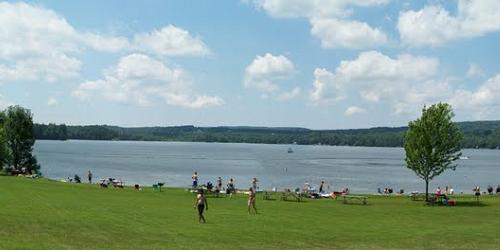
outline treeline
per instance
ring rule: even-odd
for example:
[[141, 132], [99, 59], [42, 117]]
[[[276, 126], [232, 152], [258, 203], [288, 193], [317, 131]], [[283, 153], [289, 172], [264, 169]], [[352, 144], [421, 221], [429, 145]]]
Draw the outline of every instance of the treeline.
[[[46, 139], [59, 140], [74, 139], [97, 140], [129, 140], [162, 141], [211, 142], [234, 143], [294, 144], [309, 145], [317, 144], [326, 145], [397, 147], [402, 147], [404, 135], [407, 128], [403, 127], [390, 128], [386, 127], [363, 129], [333, 130], [312, 130], [301, 128], [278, 128], [256, 127], [201, 127], [187, 126], [126, 128], [114, 126], [101, 125], [83, 126], [73, 126], [50, 124], [35, 124], [34, 131], [36, 139]], [[462, 144], [464, 148], [498, 148], [500, 144], [500, 121], [477, 121], [475, 122], [463, 122], [457, 123], [464, 133]]]

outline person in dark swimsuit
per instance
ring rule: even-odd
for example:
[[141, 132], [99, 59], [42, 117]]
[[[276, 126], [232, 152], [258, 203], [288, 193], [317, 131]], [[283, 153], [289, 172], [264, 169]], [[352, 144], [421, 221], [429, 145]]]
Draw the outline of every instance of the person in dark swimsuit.
[[203, 189], [200, 189], [198, 192], [194, 207], [194, 208], [198, 210], [199, 219], [199, 223], [205, 223], [206, 221], [203, 215], [204, 210], [208, 210], [208, 203], [205, 196], [204, 197]]
[[324, 181], [321, 181], [319, 189], [319, 193], [322, 194], [324, 191]]
[[252, 186], [249, 190], [248, 203], [248, 213], [251, 214], [252, 207], [256, 215], [257, 213], [257, 211], [255, 203], [256, 201], [256, 191], [255, 191]]
[[88, 171], [88, 182], [91, 183], [92, 183], [92, 179], [93, 175], [91, 171], [89, 169]]

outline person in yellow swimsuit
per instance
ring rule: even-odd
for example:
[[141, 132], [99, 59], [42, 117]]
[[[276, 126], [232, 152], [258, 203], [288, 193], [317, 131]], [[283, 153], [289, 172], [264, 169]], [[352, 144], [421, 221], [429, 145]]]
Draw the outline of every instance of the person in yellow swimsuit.
[[256, 192], [252, 187], [249, 189], [248, 204], [248, 213], [251, 214], [252, 207], [256, 215], [257, 213], [257, 211], [255, 203], [256, 201]]

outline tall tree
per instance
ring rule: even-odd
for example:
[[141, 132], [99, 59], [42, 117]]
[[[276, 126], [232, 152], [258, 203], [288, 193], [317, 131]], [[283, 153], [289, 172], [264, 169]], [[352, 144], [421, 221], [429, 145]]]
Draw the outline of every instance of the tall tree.
[[5, 164], [8, 163], [9, 159], [9, 152], [7, 147], [6, 136], [5, 132], [4, 125], [6, 119], [4, 111], [0, 111], [0, 170], [2, 170]]
[[435, 177], [439, 175], [448, 169], [455, 170], [457, 165], [453, 163], [461, 156], [461, 148], [460, 143], [463, 136], [461, 131], [458, 126], [451, 121], [454, 114], [450, 105], [445, 103], [438, 103], [427, 108], [424, 106], [421, 118], [410, 122], [405, 137], [404, 147], [406, 154], [405, 160], [408, 168], [414, 171], [418, 177], [422, 178], [425, 182], [426, 188], [426, 200], [429, 201], [429, 182]]
[[30, 173], [36, 171], [40, 168], [35, 157], [32, 153], [35, 140], [33, 132], [33, 120], [31, 111], [19, 106], [9, 106], [5, 112], [5, 116], [4, 129], [7, 146], [10, 152], [10, 163], [17, 171], [24, 167]]

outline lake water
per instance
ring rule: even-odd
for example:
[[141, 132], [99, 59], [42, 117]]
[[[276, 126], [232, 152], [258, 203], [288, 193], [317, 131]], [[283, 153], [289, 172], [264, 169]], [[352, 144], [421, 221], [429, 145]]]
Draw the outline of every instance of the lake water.
[[[38, 140], [35, 145], [35, 153], [42, 166], [42, 172], [46, 177], [54, 179], [65, 179], [76, 174], [86, 181], [86, 174], [89, 169], [94, 173], [94, 180], [111, 177], [122, 179], [126, 185], [140, 184], [149, 186], [157, 182], [166, 182], [166, 186], [186, 187], [190, 185], [193, 172], [198, 171], [200, 183], [214, 182], [219, 175], [226, 181], [231, 177], [235, 178], [237, 188], [248, 188], [252, 177], [257, 177], [259, 181], [258, 185], [261, 189], [302, 187], [306, 181], [317, 187], [321, 180], [325, 180], [331, 190], [339, 190], [344, 187], [348, 187], [354, 192], [375, 193], [378, 188], [390, 187], [396, 190], [403, 189], [407, 192], [415, 190], [425, 191], [424, 182], [405, 166], [403, 148], [383, 148], [361, 147], [281, 145], [214, 143], [100, 141], [50, 141]], [[463, 154], [471, 158], [467, 160], [459, 160], [457, 170], [445, 172], [431, 182], [430, 188], [452, 186], [457, 192], [471, 193], [472, 187], [479, 184], [484, 191], [487, 185], [495, 186], [500, 183], [500, 150], [464, 150]], [[293, 148], [293, 153], [286, 152], [289, 147]]]

